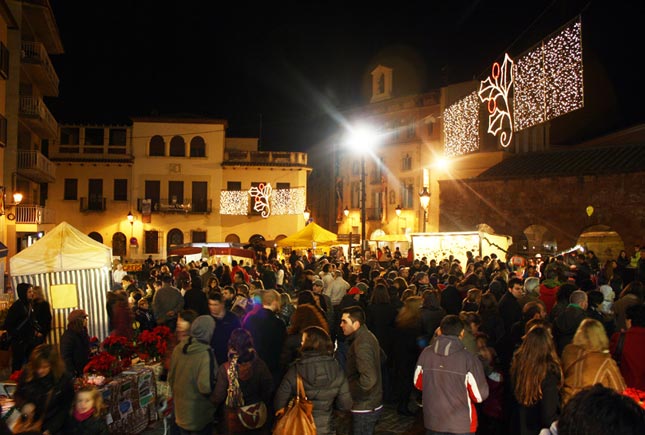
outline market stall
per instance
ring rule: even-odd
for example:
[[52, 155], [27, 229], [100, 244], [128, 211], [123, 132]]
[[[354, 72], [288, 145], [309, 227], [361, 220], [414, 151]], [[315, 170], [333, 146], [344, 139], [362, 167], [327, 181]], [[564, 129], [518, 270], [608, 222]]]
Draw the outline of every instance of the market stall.
[[51, 343], [58, 343], [64, 331], [68, 314], [74, 309], [80, 308], [89, 313], [88, 333], [101, 339], [107, 335], [108, 321], [106, 307], [106, 297], [110, 288], [111, 248], [90, 238], [66, 222], [62, 222], [33, 245], [13, 256], [10, 260], [10, 271], [12, 286], [15, 291], [18, 283], [27, 282], [35, 286], [42, 286], [45, 297], [52, 307], [53, 327], [49, 338]]

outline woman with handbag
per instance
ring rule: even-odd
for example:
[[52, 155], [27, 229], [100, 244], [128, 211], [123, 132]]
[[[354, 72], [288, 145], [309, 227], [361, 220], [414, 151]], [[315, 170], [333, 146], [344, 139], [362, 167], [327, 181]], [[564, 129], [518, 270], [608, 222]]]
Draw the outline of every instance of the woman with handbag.
[[48, 344], [43, 344], [36, 347], [31, 354], [29, 361], [19, 379], [14, 397], [17, 407], [23, 412], [13, 428], [13, 433], [20, 433], [37, 432], [46, 435], [64, 434], [63, 430], [66, 420], [69, 415], [74, 397], [72, 378], [65, 370], [65, 365], [55, 346]]
[[215, 391], [211, 398], [216, 407], [223, 405], [223, 430], [230, 435], [253, 434], [268, 434], [267, 421], [268, 412], [267, 405], [271, 399], [273, 391], [273, 383], [272, 376], [266, 364], [260, 359], [255, 350], [253, 340], [249, 332], [239, 327], [232, 332], [228, 342], [228, 361], [219, 367], [218, 372]]
[[352, 400], [347, 379], [333, 355], [334, 346], [328, 333], [322, 328], [314, 326], [303, 329], [302, 336], [301, 357], [289, 368], [276, 393], [274, 401], [276, 411], [286, 407], [290, 399], [298, 394], [297, 389], [298, 376], [302, 379], [306, 397], [313, 403], [313, 416], [317, 435], [331, 435], [336, 433], [333, 424], [332, 416], [335, 403], [338, 410], [351, 410]]

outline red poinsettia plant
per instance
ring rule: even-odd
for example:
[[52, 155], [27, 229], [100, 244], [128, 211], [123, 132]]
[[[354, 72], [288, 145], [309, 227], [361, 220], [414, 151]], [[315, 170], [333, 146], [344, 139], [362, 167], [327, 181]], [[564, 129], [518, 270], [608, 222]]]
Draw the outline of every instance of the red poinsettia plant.
[[133, 344], [126, 337], [118, 335], [113, 334], [104, 339], [100, 347], [109, 354], [118, 358], [129, 358], [132, 354], [134, 350]]
[[151, 330], [145, 330], [141, 332], [137, 338], [137, 352], [140, 358], [146, 360], [150, 358], [157, 358], [163, 356], [166, 352], [171, 333], [170, 329], [165, 326], [158, 326]]
[[131, 360], [128, 358], [120, 359], [106, 351], [102, 351], [90, 359], [88, 363], [84, 368], [84, 373], [89, 373], [98, 374], [107, 377], [112, 377], [122, 372], [123, 370], [131, 365]]
[[638, 405], [645, 409], [645, 391], [634, 388], [628, 388], [623, 391], [623, 395], [627, 396], [635, 400]]

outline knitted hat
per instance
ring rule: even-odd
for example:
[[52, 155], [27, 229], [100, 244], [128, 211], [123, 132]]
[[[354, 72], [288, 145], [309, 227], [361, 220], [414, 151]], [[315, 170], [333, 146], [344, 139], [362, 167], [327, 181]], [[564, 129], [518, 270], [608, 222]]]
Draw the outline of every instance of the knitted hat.
[[84, 310], [80, 309], [76, 309], [76, 310], [71, 311], [69, 315], [68, 316], [68, 323], [74, 322], [75, 320], [84, 318], [88, 316], [86, 312]]
[[214, 330], [215, 326], [215, 322], [213, 318], [209, 315], [201, 315], [196, 318], [192, 323], [190, 329], [190, 335], [199, 341], [205, 343], [210, 343]]

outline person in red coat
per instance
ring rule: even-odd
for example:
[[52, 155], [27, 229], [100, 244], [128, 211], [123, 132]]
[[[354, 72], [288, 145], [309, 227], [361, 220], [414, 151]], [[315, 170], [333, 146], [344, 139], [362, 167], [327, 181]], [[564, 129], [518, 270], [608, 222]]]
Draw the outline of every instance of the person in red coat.
[[[612, 337], [610, 345], [611, 354], [618, 360], [620, 366], [620, 370], [627, 386], [645, 391], [645, 305], [631, 305], [626, 312], [626, 316], [627, 330], [615, 333]], [[619, 348], [619, 342], [623, 333], [624, 335], [622, 350]]]

